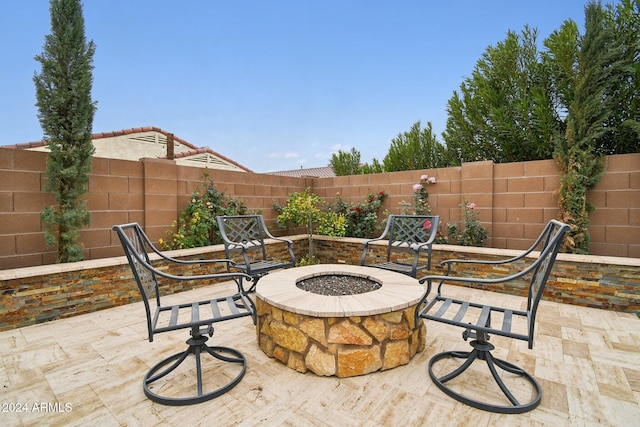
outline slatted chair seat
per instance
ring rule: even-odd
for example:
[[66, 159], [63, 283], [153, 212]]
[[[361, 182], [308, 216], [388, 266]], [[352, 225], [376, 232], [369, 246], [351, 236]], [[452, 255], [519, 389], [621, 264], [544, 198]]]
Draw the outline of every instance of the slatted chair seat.
[[[253, 282], [249, 292], [254, 292], [259, 279], [273, 270], [295, 266], [295, 257], [293, 252], [291, 240], [272, 236], [266, 226], [262, 215], [237, 215], [235, 216], [220, 216], [216, 218], [220, 233], [224, 243], [226, 257], [232, 260], [229, 271], [234, 268], [252, 277]], [[269, 259], [265, 243], [266, 238], [286, 243], [287, 247], [287, 259]]]
[[[187, 349], [162, 360], [148, 371], [143, 380], [143, 389], [146, 396], [155, 402], [167, 405], [178, 406], [200, 403], [222, 395], [237, 385], [246, 373], [246, 359], [242, 353], [232, 348], [220, 346], [210, 346], [206, 344], [208, 338], [213, 336], [215, 323], [251, 316], [255, 325], [256, 321], [255, 305], [240, 284], [240, 277], [251, 280], [250, 276], [240, 273], [218, 273], [187, 276], [180, 276], [167, 273], [164, 268], [154, 266], [149, 255], [154, 254], [158, 256], [159, 261], [183, 268], [193, 265], [209, 265], [213, 269], [222, 264], [228, 265], [230, 260], [201, 260], [185, 261], [172, 258], [157, 250], [137, 223], [113, 226], [121, 242], [143, 301], [147, 320], [148, 338], [151, 343], [155, 334], [190, 328], [190, 338], [186, 341]], [[202, 301], [181, 303], [173, 305], [162, 305], [160, 297], [160, 282], [167, 285], [177, 282], [188, 281], [210, 281], [212, 280], [234, 280], [238, 287], [235, 293]], [[217, 366], [231, 366], [215, 379], [203, 378], [203, 358], [208, 354]], [[178, 373], [177, 368], [188, 360], [194, 355], [195, 363], [194, 382], [184, 385], [185, 371]], [[193, 391], [185, 394], [169, 393], [173, 389], [181, 389], [186, 387]], [[156, 382], [164, 378], [165, 382], [161, 386]]]
[[[381, 236], [364, 242], [364, 249], [361, 259], [361, 265], [379, 268], [398, 272], [416, 278], [418, 273], [422, 270], [431, 270], [431, 263], [432, 245], [436, 237], [439, 223], [439, 216], [423, 215], [389, 215], [384, 231]], [[383, 241], [388, 239], [386, 250], [386, 259], [380, 260], [370, 255], [371, 242]], [[420, 257], [424, 254], [427, 259], [426, 263], [420, 263]]]
[[[483, 410], [500, 413], [521, 413], [534, 409], [541, 401], [542, 390], [535, 378], [523, 369], [492, 355], [495, 346], [488, 342], [491, 334], [526, 341], [529, 349], [533, 349], [536, 314], [539, 303], [565, 234], [569, 227], [565, 224], [552, 220], [547, 225], [532, 247], [518, 256], [502, 261], [446, 260], [441, 264], [446, 267], [446, 276], [427, 276], [420, 279], [420, 283], [427, 283], [427, 289], [416, 309], [415, 322], [424, 319], [464, 328], [462, 336], [465, 341], [471, 337], [471, 351], [448, 351], [434, 355], [429, 362], [429, 375], [438, 388], [458, 401]], [[463, 283], [480, 285], [489, 290], [492, 285], [521, 280], [531, 274], [527, 291], [527, 310], [522, 310], [485, 304], [449, 297], [443, 294], [443, 283]], [[489, 402], [472, 398], [447, 383], [465, 372], [477, 360], [485, 361], [494, 380], [504, 395], [504, 404], [498, 399]], [[452, 268], [455, 264], [482, 265], [506, 265], [521, 261], [537, 249], [541, 250], [538, 258], [527, 266], [522, 267], [515, 273], [488, 279], [468, 277], [451, 276]], [[525, 380], [530, 386], [530, 393], [525, 399], [532, 397], [526, 402], [521, 404], [522, 396], [517, 396], [506, 384], [496, 367]], [[458, 367], [445, 375], [436, 375], [442, 371], [439, 361], [453, 358], [465, 361]], [[432, 287], [434, 283], [438, 283], [437, 293], [431, 297]]]
[[238, 301], [242, 302], [242, 298], [235, 296], [226, 296], [209, 300], [181, 304], [170, 306], [163, 306], [157, 307], [153, 323], [153, 333], [159, 333], [194, 327], [207, 326], [213, 323], [231, 319], [251, 314], [242, 307], [238, 307]]

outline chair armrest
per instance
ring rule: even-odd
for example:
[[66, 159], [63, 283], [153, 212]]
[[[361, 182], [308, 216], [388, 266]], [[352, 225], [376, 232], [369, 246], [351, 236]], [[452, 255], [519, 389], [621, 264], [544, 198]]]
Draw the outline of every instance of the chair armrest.
[[228, 265], [233, 263], [233, 261], [228, 259], [216, 259], [194, 260], [181, 260], [171, 257], [160, 251], [153, 245], [149, 241], [149, 246], [153, 251], [156, 254], [163, 259], [167, 261], [173, 262], [179, 264], [187, 265], [200, 264], [226, 263]]
[[155, 251], [159, 256], [165, 260], [176, 263], [185, 265], [206, 264], [222, 263], [231, 264], [234, 262], [227, 259], [215, 259], [193, 260], [181, 260], [170, 257], [163, 253], [158, 251]]
[[384, 237], [385, 237], [383, 233], [383, 235], [377, 238], [370, 239], [363, 242], [361, 243], [365, 246], [364, 247], [363, 253], [361, 257], [361, 265], [365, 265], [366, 258], [369, 248], [369, 243], [377, 241], [385, 240]]
[[425, 247], [429, 248], [427, 247], [431, 246], [433, 242], [432, 241], [428, 241], [428, 242], [419, 243], [415, 243], [411, 245], [411, 249], [412, 249], [417, 252], [422, 251]]
[[270, 239], [272, 239], [278, 241], [287, 242], [288, 244], [292, 244], [292, 241], [289, 239], [278, 237], [273, 236], [265, 226], [263, 229], [264, 232], [266, 236]]
[[[214, 273], [202, 275], [181, 276], [170, 274], [164, 271], [158, 269], [143, 259], [136, 253], [132, 253], [136, 260], [147, 269], [157, 275], [170, 280], [181, 281], [202, 280], [225, 279], [232, 279], [243, 278], [250, 282], [254, 279], [252, 277], [244, 273], [235, 272], [219, 273]], [[241, 280], [234, 280], [238, 287], [238, 292], [244, 294], [248, 293], [240, 285]], [[202, 262], [200, 261], [186, 261], [174, 260], [181, 264], [197, 264]], [[223, 261], [228, 264], [233, 264], [232, 260], [204, 260], [204, 263]], [[171, 262], [173, 259], [169, 257], [163, 256], [163, 258]]]
[[229, 250], [233, 250], [242, 249], [243, 252], [249, 249], [249, 245], [245, 244], [246, 243], [232, 241], [226, 240], [227, 245], [227, 249]]
[[460, 259], [450, 259], [442, 261], [440, 264], [442, 267], [446, 267], [446, 274], [449, 275], [452, 265], [457, 263], [462, 264], [492, 265], [499, 265], [508, 264], [519, 260], [523, 258], [527, 255], [533, 251], [529, 250], [519, 255], [508, 259], [502, 260], [494, 260], [496, 261], [488, 260]]
[[446, 282], [458, 282], [465, 283], [486, 284], [488, 285], [501, 283], [517, 279], [522, 277], [529, 273], [537, 267], [540, 262], [536, 261], [525, 268], [519, 271], [506, 276], [503, 276], [495, 278], [480, 278], [459, 276], [439, 275], [432, 275], [423, 277], [418, 280], [421, 285], [427, 282], [427, 290], [430, 291], [432, 281], [439, 281], [438, 292], [439, 295], [440, 293], [442, 285]]
[[[543, 232], [536, 240], [527, 250], [520, 254], [514, 257], [503, 260], [492, 261], [486, 260], [477, 260], [455, 259], [445, 260], [440, 263], [443, 267], [447, 264], [447, 275], [450, 270], [452, 264], [455, 263], [481, 264], [490, 265], [498, 265], [511, 263], [515, 261], [519, 260], [525, 257], [534, 251], [546, 235], [545, 230]], [[551, 224], [551, 223], [544, 229], [547, 230]], [[557, 224], [561, 224], [561, 223], [551, 220]]]
[[287, 243], [287, 250], [289, 254], [292, 263], [295, 263], [295, 256], [293, 252], [292, 245], [293, 244], [292, 240], [273, 236], [269, 231], [264, 222], [264, 219], [261, 215], [259, 218], [260, 224], [265, 235], [269, 238], [278, 241]]
[[276, 237], [272, 235], [266, 226], [263, 216], [259, 216], [259, 225], [264, 233], [267, 237], [274, 240], [287, 242], [288, 244], [292, 244], [292, 241], [288, 239]]
[[387, 221], [385, 228], [382, 234], [378, 237], [367, 240], [361, 243], [364, 245], [364, 250], [361, 259], [361, 265], [365, 265], [366, 258], [369, 248], [369, 243], [377, 241], [386, 240], [386, 237], [390, 230], [393, 216], [390, 216]]

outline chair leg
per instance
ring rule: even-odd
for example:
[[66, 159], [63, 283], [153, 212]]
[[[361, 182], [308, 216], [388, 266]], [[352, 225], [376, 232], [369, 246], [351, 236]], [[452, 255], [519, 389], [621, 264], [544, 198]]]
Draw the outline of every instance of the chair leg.
[[[258, 275], [252, 276], [252, 283], [249, 289], [246, 293], [248, 294], [251, 293], [255, 293], [256, 289], [256, 286], [258, 281], [264, 274], [260, 275]], [[244, 279], [245, 278], [242, 277], [238, 278], [234, 278], [233, 280], [237, 283], [240, 288], [240, 289], [244, 289], [243, 285], [244, 283]]]
[[[495, 346], [485, 341], [476, 340], [469, 342], [474, 350], [468, 352], [450, 351], [437, 354], [429, 360], [429, 375], [438, 388], [451, 397], [458, 401], [479, 409], [497, 413], [516, 414], [529, 411], [538, 406], [541, 400], [541, 388], [537, 381], [528, 373], [522, 369], [508, 362], [494, 357], [491, 353]], [[457, 377], [469, 368], [476, 359], [485, 361], [495, 381], [512, 405], [506, 406], [478, 401], [455, 391], [449, 387], [445, 383]], [[534, 398], [528, 403], [521, 404], [508, 388], [496, 370], [496, 366], [505, 371], [525, 378], [531, 385], [535, 394]], [[465, 359], [462, 365], [450, 373], [438, 378], [433, 371], [435, 363], [446, 358], [452, 358]]]
[[[203, 336], [195, 327], [192, 331], [192, 337], [186, 341], [188, 347], [185, 351], [173, 355], [160, 362], [148, 371], [143, 380], [143, 388], [146, 396], [153, 401], [161, 404], [173, 406], [181, 406], [201, 403], [219, 396], [227, 392], [237, 385], [243, 377], [246, 371], [246, 358], [242, 353], [232, 348], [219, 346], [209, 346], [205, 343], [209, 337]], [[155, 382], [168, 375], [187, 359], [191, 355], [195, 356], [196, 372], [196, 385], [197, 394], [185, 397], [177, 397], [162, 395], [151, 390]], [[222, 362], [242, 365], [239, 373], [230, 381], [212, 391], [203, 393], [202, 356], [207, 354]]]

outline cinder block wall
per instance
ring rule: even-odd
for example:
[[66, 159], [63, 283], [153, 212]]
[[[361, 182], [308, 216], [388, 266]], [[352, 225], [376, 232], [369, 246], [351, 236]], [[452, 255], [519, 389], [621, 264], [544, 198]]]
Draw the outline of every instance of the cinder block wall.
[[[522, 249], [528, 247], [546, 222], [557, 215], [557, 200], [555, 194], [559, 184], [557, 167], [554, 160], [503, 164], [480, 162], [464, 164], [459, 167], [318, 179], [285, 177], [272, 175], [215, 170], [206, 170], [218, 190], [243, 201], [250, 209], [262, 212], [269, 227], [275, 235], [300, 234], [303, 229], [285, 230], [277, 228], [273, 201], [284, 206], [290, 193], [308, 188], [331, 203], [338, 192], [347, 202], [362, 202], [367, 195], [384, 191], [389, 195], [382, 208], [389, 213], [400, 213], [401, 201], [411, 201], [413, 185], [425, 174], [436, 177], [438, 182], [428, 187], [430, 204], [434, 214], [440, 215], [443, 223], [459, 221], [461, 214], [460, 204], [463, 199], [476, 203], [480, 221], [490, 230], [487, 245], [495, 248]], [[192, 192], [203, 180], [204, 169], [176, 165], [172, 160], [145, 159], [136, 162], [113, 159], [94, 158], [87, 198], [93, 224], [80, 233], [86, 260], [122, 255], [117, 236], [110, 230], [113, 224], [135, 221], [140, 223], [153, 240], [164, 237], [188, 201]], [[44, 192], [46, 153], [14, 149], [0, 148], [0, 270], [55, 263], [56, 251], [44, 244], [44, 229], [40, 217], [43, 207], [54, 203], [53, 196]], [[597, 209], [591, 216], [592, 254], [640, 258], [640, 154], [608, 156], [605, 177], [589, 194], [589, 200]]]
[[[557, 191], [560, 186], [557, 163], [553, 160], [497, 164], [486, 162], [467, 163], [459, 167], [318, 179], [314, 183], [313, 191], [331, 202], [339, 192], [347, 202], [361, 202], [367, 194], [375, 194], [385, 190], [389, 195], [383, 207], [391, 213], [400, 213], [402, 201], [411, 201], [413, 184], [419, 182], [420, 176], [425, 174], [437, 177], [437, 183], [427, 187], [430, 205], [434, 214], [440, 215], [441, 223], [458, 222], [461, 216], [460, 204], [464, 200], [475, 203], [480, 222], [490, 231], [486, 246], [503, 249], [527, 249], [538, 235], [546, 222], [557, 217], [558, 211]], [[606, 174], [588, 195], [588, 201], [597, 208], [590, 216], [590, 230], [592, 238], [591, 253], [597, 255], [640, 258], [640, 154], [625, 154], [606, 157]]]
[[[290, 192], [299, 191], [309, 182], [301, 179], [268, 175], [216, 170], [179, 166], [168, 160], [146, 159], [136, 162], [116, 159], [94, 158], [89, 181], [89, 191], [86, 197], [91, 215], [91, 226], [81, 231], [81, 242], [84, 246], [85, 259], [96, 259], [122, 255], [122, 249], [116, 235], [111, 230], [112, 225], [136, 221], [141, 224], [151, 239], [164, 238], [188, 202], [192, 193], [203, 180], [203, 173], [207, 172], [218, 190], [245, 202], [250, 209], [263, 211], [267, 224], [278, 234], [291, 234], [292, 230], [279, 230], [275, 223], [276, 214], [272, 207], [273, 200], [284, 205]], [[43, 265], [55, 263], [57, 254], [55, 247], [47, 247], [44, 242], [44, 227], [39, 216], [45, 206], [55, 204], [54, 198], [44, 191], [45, 177], [46, 153], [13, 149], [0, 148], [0, 270], [14, 268]]]

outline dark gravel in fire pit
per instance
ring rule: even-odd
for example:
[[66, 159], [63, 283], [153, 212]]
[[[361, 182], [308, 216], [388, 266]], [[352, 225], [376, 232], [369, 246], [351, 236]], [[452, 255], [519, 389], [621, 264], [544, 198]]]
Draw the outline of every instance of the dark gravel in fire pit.
[[346, 275], [332, 274], [334, 275], [326, 275], [316, 276], [296, 282], [296, 286], [300, 289], [313, 293], [323, 295], [332, 296], [351, 295], [365, 293], [379, 289], [383, 285], [368, 278]]

